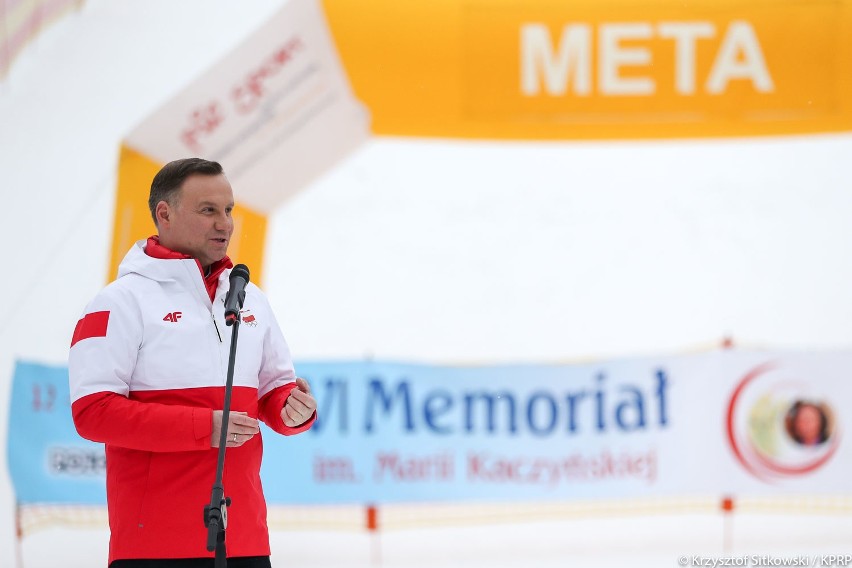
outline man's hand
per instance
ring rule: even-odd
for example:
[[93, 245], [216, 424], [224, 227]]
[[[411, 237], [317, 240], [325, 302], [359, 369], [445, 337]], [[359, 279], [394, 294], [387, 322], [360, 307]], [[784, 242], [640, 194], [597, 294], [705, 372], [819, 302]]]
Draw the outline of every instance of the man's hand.
[[306, 380], [297, 377], [296, 382], [296, 388], [292, 389], [281, 412], [281, 417], [285, 425], [289, 427], [295, 427], [304, 424], [313, 414], [317, 407], [317, 403], [311, 393], [310, 387]]
[[[226, 443], [227, 448], [238, 447], [244, 444], [259, 432], [259, 424], [257, 420], [248, 416], [245, 412], [235, 412], [231, 411], [229, 415]], [[213, 410], [213, 429], [211, 441], [211, 446], [215, 448], [219, 448], [222, 425], [222, 421], [223, 411], [219, 410]]]

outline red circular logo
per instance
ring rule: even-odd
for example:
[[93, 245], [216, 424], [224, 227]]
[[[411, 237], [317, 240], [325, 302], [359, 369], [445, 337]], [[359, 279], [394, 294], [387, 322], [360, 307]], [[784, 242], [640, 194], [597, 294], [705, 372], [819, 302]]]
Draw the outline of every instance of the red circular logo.
[[741, 379], [730, 398], [727, 411], [726, 423], [728, 440], [734, 454], [743, 467], [757, 478], [767, 481], [804, 475], [814, 472], [830, 460], [839, 446], [840, 436], [837, 420], [828, 402], [828, 394], [820, 381], [810, 379], [773, 363], [767, 363], [754, 368]]

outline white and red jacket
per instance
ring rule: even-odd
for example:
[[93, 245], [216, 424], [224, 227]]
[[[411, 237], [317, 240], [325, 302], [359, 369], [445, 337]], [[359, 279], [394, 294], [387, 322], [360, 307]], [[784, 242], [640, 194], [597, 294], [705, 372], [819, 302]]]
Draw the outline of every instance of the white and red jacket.
[[[220, 264], [218, 282], [209, 278], [206, 286], [198, 261], [167, 250], [154, 238], [136, 243], [119, 266], [119, 276], [89, 304], [74, 333], [69, 358], [69, 371], [73, 418], [80, 436], [106, 445], [108, 510], [111, 533], [109, 560], [139, 558], [183, 558], [213, 556], [206, 549], [207, 532], [203, 524], [203, 506], [208, 503], [216, 471], [217, 449], [211, 447], [212, 410], [223, 409], [231, 333], [224, 320], [224, 300], [229, 287], [229, 271]], [[237, 346], [231, 410], [249, 413], [281, 434], [290, 435], [309, 429], [316, 416], [297, 428], [286, 427], [279, 414], [294, 384], [295, 375], [289, 349], [264, 294], [253, 284], [247, 285]], [[228, 556], [269, 555], [266, 507], [259, 474], [262, 454], [262, 436], [257, 435], [239, 448], [227, 448], [223, 482], [226, 495], [232, 498], [226, 535]], [[163, 258], [154, 258], [145, 252], [146, 246]]]

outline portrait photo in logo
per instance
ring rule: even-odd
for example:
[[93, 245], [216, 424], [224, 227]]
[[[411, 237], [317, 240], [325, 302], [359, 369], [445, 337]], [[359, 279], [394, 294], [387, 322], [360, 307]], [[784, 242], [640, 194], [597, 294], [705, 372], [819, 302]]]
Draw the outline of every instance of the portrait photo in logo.
[[838, 447], [840, 439], [839, 425], [831, 404], [831, 382], [816, 375], [776, 364], [768, 363], [756, 367], [744, 375], [731, 394], [728, 404], [726, 421], [728, 442], [737, 460], [749, 473], [762, 480], [767, 481], [804, 476], [819, 470], [831, 459]]
[[830, 408], [826, 403], [803, 400], [797, 400], [786, 413], [785, 420], [785, 429], [792, 440], [799, 444], [806, 446], [814, 446], [826, 443], [831, 436], [833, 422]]

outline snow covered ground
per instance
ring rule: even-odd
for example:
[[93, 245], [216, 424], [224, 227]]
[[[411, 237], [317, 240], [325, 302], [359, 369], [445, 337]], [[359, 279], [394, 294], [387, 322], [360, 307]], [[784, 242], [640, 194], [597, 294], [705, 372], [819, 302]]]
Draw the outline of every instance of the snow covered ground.
[[[309, 566], [313, 568], [546, 568], [662, 568], [713, 564], [697, 564], [730, 559], [737, 566], [777, 566], [781, 562], [800, 562], [800, 566], [848, 566], [852, 561], [852, 515], [738, 515], [726, 521], [721, 514], [679, 514], [630, 517], [592, 518], [470, 526], [451, 526], [388, 531], [383, 533], [318, 531], [277, 531], [272, 533], [273, 565], [277, 568]], [[107, 530], [57, 528], [38, 532], [24, 539], [21, 549], [23, 563], [20, 568], [85, 568], [104, 566], [108, 537]], [[847, 556], [832, 561], [828, 555]], [[730, 539], [726, 547], [725, 530], [729, 531]]]

